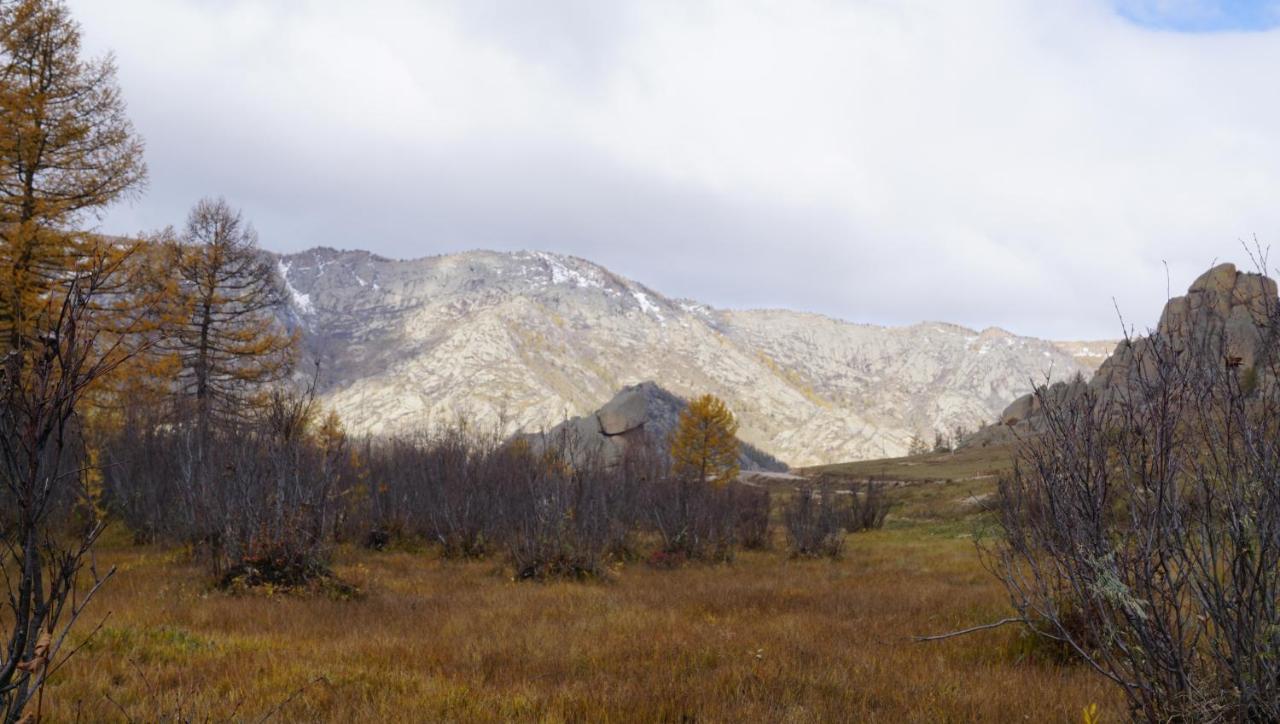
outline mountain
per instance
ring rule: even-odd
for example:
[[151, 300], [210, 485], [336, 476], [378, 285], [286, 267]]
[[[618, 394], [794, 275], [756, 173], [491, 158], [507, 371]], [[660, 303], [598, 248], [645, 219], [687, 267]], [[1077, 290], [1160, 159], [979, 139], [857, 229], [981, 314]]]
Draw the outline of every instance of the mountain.
[[1090, 370], [1096, 370], [1110, 355], [1117, 344], [1117, 340], [1096, 340], [1092, 341], [1054, 341], [1054, 345], [1077, 360], [1084, 367]]
[[624, 387], [650, 379], [682, 398], [710, 392], [724, 398], [740, 419], [742, 439], [796, 466], [902, 454], [915, 434], [930, 439], [934, 431], [976, 426], [995, 419], [1008, 400], [1033, 388], [1033, 380], [1062, 379], [1090, 370], [1087, 364], [1055, 344], [990, 328], [980, 332], [941, 322], [893, 328], [849, 323], [814, 314], [775, 310], [720, 310], [694, 301], [673, 299], [583, 259], [540, 252], [503, 253], [478, 251], [410, 260], [391, 260], [366, 252], [321, 248], [278, 257], [280, 272], [292, 299], [289, 321], [302, 330], [308, 353], [322, 361], [321, 392], [354, 430], [385, 434], [450, 424], [460, 419], [505, 433], [543, 431], [571, 417], [590, 413]]

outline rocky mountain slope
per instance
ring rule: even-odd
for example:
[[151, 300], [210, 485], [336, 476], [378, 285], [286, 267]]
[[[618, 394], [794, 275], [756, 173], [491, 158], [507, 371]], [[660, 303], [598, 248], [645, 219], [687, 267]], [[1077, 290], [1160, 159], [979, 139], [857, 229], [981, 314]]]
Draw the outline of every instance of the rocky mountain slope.
[[1075, 358], [1084, 367], [1091, 370], [1096, 370], [1110, 355], [1119, 340], [1094, 340], [1092, 341], [1054, 341], [1055, 346]]
[[741, 420], [741, 438], [796, 466], [902, 454], [913, 436], [992, 422], [1007, 403], [1050, 373], [1057, 380], [1090, 371], [1087, 364], [1053, 343], [991, 329], [980, 332], [939, 322], [894, 328], [849, 323], [813, 314], [775, 310], [729, 311], [671, 298], [582, 259], [537, 252], [501, 253], [479, 251], [404, 261], [389, 260], [366, 252], [317, 249], [279, 257], [279, 268], [292, 297], [291, 321], [302, 329], [309, 353], [322, 360], [322, 393], [355, 430], [386, 434], [453, 423], [461, 418], [508, 433], [548, 429], [567, 418], [592, 412], [625, 386], [651, 380], [683, 398], [709, 391], [725, 399]]

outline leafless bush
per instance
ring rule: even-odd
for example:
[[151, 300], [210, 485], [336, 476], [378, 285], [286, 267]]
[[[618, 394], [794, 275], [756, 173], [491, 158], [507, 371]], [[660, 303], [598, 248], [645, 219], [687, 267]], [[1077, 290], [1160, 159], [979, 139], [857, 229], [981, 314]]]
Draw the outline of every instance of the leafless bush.
[[425, 484], [413, 484], [421, 480], [419, 464], [425, 455], [416, 440], [399, 437], [376, 441], [368, 437], [360, 447], [358, 479], [347, 500], [347, 508], [340, 517], [343, 522], [340, 532], [344, 536], [364, 542], [367, 547], [383, 549], [397, 539], [417, 535], [429, 537], [428, 527], [419, 521], [425, 519]]
[[641, 493], [648, 482], [661, 473], [662, 461], [653, 456], [653, 448], [642, 440], [635, 440], [621, 460], [611, 465], [600, 459], [598, 452], [582, 449], [569, 438], [541, 440], [534, 446], [519, 440], [492, 457], [496, 462], [489, 474], [502, 481], [504, 509], [500, 532], [516, 576], [522, 579], [539, 579], [551, 577], [598, 578], [606, 575], [608, 563], [634, 556], [634, 534], [643, 520]]
[[[0, 719], [13, 722], [24, 716], [35, 721], [48, 677], [73, 653], [63, 650], [71, 628], [114, 569], [101, 574], [91, 562], [90, 551], [106, 525], [96, 517], [86, 484], [98, 470], [84, 447], [79, 409], [89, 388], [137, 351], [128, 334], [137, 318], [123, 313], [109, 324], [98, 315], [111, 308], [128, 251], [98, 249], [85, 256], [76, 269], [61, 276], [29, 310], [29, 328], [12, 327], [0, 365], [0, 580], [5, 583], [7, 612], [2, 620], [8, 643], [0, 654]], [[90, 512], [78, 525], [70, 526], [66, 513], [79, 503]]]
[[738, 483], [730, 484], [730, 494], [736, 514], [735, 536], [737, 544], [745, 549], [766, 549], [772, 545], [771, 528], [771, 495], [767, 489], [753, 487]]
[[733, 556], [738, 518], [730, 486], [721, 487], [704, 481], [696, 481], [681, 477], [667, 476], [653, 482], [649, 487], [645, 504], [652, 525], [662, 539], [662, 560], [695, 559], [717, 561], [730, 560]]
[[147, 543], [166, 538], [174, 539], [180, 534], [174, 525], [183, 519], [180, 513], [185, 507], [179, 496], [177, 483], [180, 478], [179, 456], [172, 454], [176, 436], [148, 409], [129, 409], [120, 427], [109, 433], [102, 447], [104, 490], [107, 505], [131, 531], [136, 543]]
[[882, 528], [891, 504], [883, 494], [879, 485], [874, 481], [869, 481], [861, 486], [855, 485], [850, 488], [848, 505], [844, 509], [844, 520], [841, 524], [849, 533]]
[[463, 425], [431, 435], [408, 436], [371, 444], [366, 448], [365, 463], [368, 473], [368, 486], [366, 508], [368, 540], [386, 541], [395, 536], [415, 536], [439, 543], [447, 557], [478, 557], [493, 552], [497, 546], [495, 526], [499, 524], [503, 503], [497, 469], [505, 467], [497, 459], [503, 454], [494, 439], [470, 434]]
[[418, 537], [438, 543], [447, 556], [475, 557], [504, 552], [519, 578], [602, 576], [609, 561], [634, 555], [633, 535], [642, 520], [641, 489], [657, 473], [644, 445], [637, 444], [615, 465], [606, 464], [565, 436], [555, 439], [520, 439], [502, 444], [496, 435], [474, 435], [463, 423], [441, 432], [367, 444], [362, 457], [368, 480], [368, 496], [359, 504], [364, 511], [365, 540], [382, 547], [398, 536]]
[[842, 519], [847, 515], [842, 509], [841, 498], [851, 497], [838, 495], [836, 489], [830, 485], [819, 487], [802, 487], [793, 494], [784, 510], [784, 520], [789, 547], [793, 556], [802, 557], [837, 557], [842, 553], [844, 542], [844, 531], [841, 525]]
[[619, 459], [603, 460], [601, 451], [562, 434], [557, 439], [527, 438], [503, 442], [495, 435], [476, 434], [465, 422], [435, 433], [365, 441], [351, 452], [343, 439], [338, 450], [329, 450], [307, 422], [311, 397], [293, 398], [280, 394], [255, 426], [232, 431], [213, 424], [201, 440], [198, 426], [141, 421], [121, 431], [107, 448], [113, 471], [108, 477], [109, 500], [140, 537], [183, 541], [212, 559], [216, 574], [227, 584], [279, 583], [322, 575], [332, 540], [339, 536], [381, 549], [398, 540], [435, 542], [446, 556], [473, 557], [504, 554], [519, 579], [603, 577], [613, 562], [636, 558], [646, 533], [656, 532], [671, 559], [730, 560], [736, 546], [765, 547], [769, 541], [769, 493], [734, 483], [724, 487], [674, 479], [666, 452], [643, 437], [630, 439]]
[[351, 473], [345, 436], [329, 421], [319, 421], [312, 392], [271, 391], [264, 406], [247, 422], [237, 425], [170, 424], [144, 420], [140, 415], [107, 443], [105, 456], [112, 462], [106, 477], [108, 500], [139, 537], [157, 537], [189, 545], [206, 560], [215, 576], [225, 585], [298, 585], [326, 576], [340, 494], [348, 487]]
[[1043, 434], [1022, 441], [1016, 471], [999, 486], [1001, 537], [985, 547], [989, 564], [1005, 584], [1023, 621], [1042, 635], [1054, 639], [1122, 688], [1137, 717], [1151, 721], [1275, 721], [1280, 719], [1280, 447], [1280, 411], [1274, 311], [1261, 348], [1267, 352], [1251, 370], [1241, 368], [1225, 350], [1222, 334], [1191, 342], [1156, 335], [1139, 345], [1123, 382], [1107, 388], [1079, 386], [1075, 394], [1055, 397], [1042, 393]]
[[613, 535], [623, 529], [614, 525], [610, 518], [609, 489], [614, 480], [598, 468], [585, 470], [570, 469], [555, 455], [534, 456], [521, 454], [518, 450], [502, 457], [508, 465], [504, 477], [508, 492], [502, 537], [516, 577], [520, 579], [569, 578], [596, 578], [605, 576]]
[[214, 563], [226, 583], [241, 581], [251, 585], [263, 582], [279, 585], [298, 584], [326, 576], [336, 510], [336, 498], [346, 471], [345, 438], [337, 431], [320, 428], [312, 390], [296, 393], [278, 389], [271, 394], [256, 430], [247, 436], [225, 436], [220, 442], [236, 446], [222, 450], [220, 479], [215, 484], [223, 491], [216, 501], [218, 531], [214, 544]]

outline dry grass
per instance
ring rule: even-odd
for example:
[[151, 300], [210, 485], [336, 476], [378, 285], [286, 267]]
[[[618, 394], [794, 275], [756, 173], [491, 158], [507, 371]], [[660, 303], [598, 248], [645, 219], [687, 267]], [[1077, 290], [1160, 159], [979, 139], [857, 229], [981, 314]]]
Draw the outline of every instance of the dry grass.
[[496, 563], [443, 561], [430, 552], [343, 552], [337, 572], [363, 586], [367, 596], [353, 602], [286, 595], [237, 597], [209, 591], [199, 571], [165, 550], [109, 545], [100, 556], [122, 567], [93, 611], [111, 615], [93, 642], [59, 673], [47, 698], [56, 719], [155, 721], [178, 711], [197, 720], [257, 720], [281, 704], [275, 719], [297, 721], [1079, 721], [1083, 707], [1097, 701], [1109, 720], [1121, 719], [1120, 702], [1101, 680], [1084, 669], [1021, 657], [1018, 631], [1003, 629], [937, 643], [913, 643], [912, 634], [943, 631], [1005, 616], [1003, 591], [979, 566], [971, 541], [947, 525], [899, 525], [895, 528], [850, 536], [844, 560], [794, 562], [782, 552], [744, 553], [732, 564], [657, 571], [641, 564], [617, 571], [612, 583], [513, 583]]

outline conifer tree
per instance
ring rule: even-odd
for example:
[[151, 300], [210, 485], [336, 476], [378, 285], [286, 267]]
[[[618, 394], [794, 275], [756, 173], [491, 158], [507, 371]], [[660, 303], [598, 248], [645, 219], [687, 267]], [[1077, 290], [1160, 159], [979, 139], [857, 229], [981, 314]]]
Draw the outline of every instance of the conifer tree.
[[125, 114], [125, 105], [115, 79], [116, 69], [111, 57], [88, 61], [80, 56], [80, 29], [59, 0], [13, 0], [0, 3], [0, 333], [9, 352], [10, 375], [17, 374], [31, 339], [38, 335], [56, 288], [85, 257], [95, 254], [88, 248], [100, 242], [73, 229], [77, 224], [144, 186], [146, 174], [141, 142]]
[[671, 441], [671, 452], [675, 473], [683, 479], [709, 482], [722, 486], [732, 481], [738, 474], [739, 443], [737, 439], [738, 423], [723, 401], [710, 393], [693, 400], [682, 413]]
[[133, 304], [128, 287], [134, 245], [84, 233], [78, 226], [107, 206], [141, 187], [146, 177], [141, 144], [126, 118], [111, 59], [87, 60], [80, 56], [80, 31], [60, 0], [0, 0], [0, 359], [0, 562], [9, 584], [0, 623], [7, 639], [0, 651], [0, 721], [39, 720], [39, 696], [50, 672], [70, 654], [60, 653], [69, 630], [105, 579], [93, 569], [83, 576], [84, 562], [104, 523], [98, 518], [74, 528], [58, 524], [56, 516], [96, 483], [81, 464], [94, 465], [76, 442], [85, 393], [137, 350], [139, 324], [150, 316], [145, 304]]
[[178, 394], [189, 403], [202, 429], [214, 421], [240, 418], [264, 384], [282, 379], [292, 369], [297, 339], [284, 331], [274, 311], [284, 303], [284, 292], [269, 257], [259, 250], [255, 230], [223, 199], [202, 199], [191, 211], [182, 237], [170, 243], [170, 257], [181, 307], [169, 347], [178, 358]]

